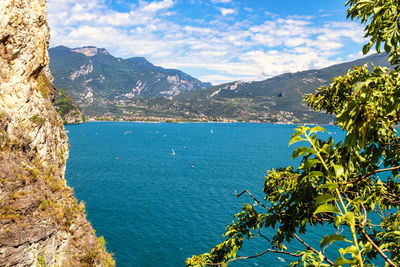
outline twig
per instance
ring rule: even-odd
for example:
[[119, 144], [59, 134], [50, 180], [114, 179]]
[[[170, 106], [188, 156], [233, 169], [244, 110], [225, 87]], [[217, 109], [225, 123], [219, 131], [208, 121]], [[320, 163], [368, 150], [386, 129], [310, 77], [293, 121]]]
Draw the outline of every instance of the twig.
[[304, 97], [305, 95], [301, 92], [300, 92], [299, 88], [296, 88], [296, 92], [300, 94], [300, 95]]
[[255, 234], [252, 236], [260, 236], [267, 240], [269, 244], [270, 243], [273, 247], [274, 245], [270, 239], [262, 234], [258, 233], [260, 234]]
[[255, 254], [257, 255], [243, 257], [239, 257], [231, 259], [225, 262], [217, 263], [205, 263], [206, 265], [213, 266], [217, 266], [239, 260], [256, 258], [257, 257], [261, 256], [269, 252], [284, 254], [289, 255], [295, 257], [300, 257], [303, 255], [288, 252], [271, 249], [268, 249], [260, 253]]
[[[309, 249], [313, 251], [318, 254], [319, 252], [308, 244], [301, 239], [298, 235], [294, 233], [293, 235], [294, 235], [296, 239]], [[323, 255], [325, 260], [332, 266], [335, 266], [335, 264], [324, 255]]]
[[365, 206], [364, 207], [363, 203], [361, 203], [361, 206], [363, 210], [364, 216], [364, 217], [363, 221], [361, 225], [364, 226], [366, 224], [367, 220], [367, 212]]
[[389, 265], [393, 267], [397, 267], [397, 265], [392, 262], [384, 253], [373, 241], [369, 236], [364, 229], [360, 227], [359, 229], [364, 236], [372, 245], [377, 251], [385, 260]]
[[323, 248], [322, 254], [324, 254], [326, 249], [330, 247], [333, 243], [332, 241], [331, 243], [330, 243]]
[[399, 201], [393, 200], [386, 196], [383, 196], [387, 201], [394, 205], [399, 205], [400, 203]]
[[[315, 215], [314, 214], [312, 218], [316, 220], [317, 221], [322, 222], [320, 221], [324, 222], [333, 223], [334, 221], [334, 219], [330, 218], [325, 218], [319, 217]], [[328, 214], [327, 216], [329, 216]]]
[[381, 169], [373, 171], [365, 175], [359, 177], [349, 182], [345, 183], [346, 184], [353, 184], [358, 182], [368, 177], [377, 173], [383, 172], [387, 171], [400, 169], [400, 166], [398, 166], [394, 167], [385, 169]]
[[387, 116], [382, 118], [387, 119], [389, 119], [393, 121], [394, 122], [398, 122], [399, 120], [400, 119], [394, 116]]
[[268, 208], [258, 200], [246, 189], [247, 190], [245, 190], [239, 194], [238, 195], [236, 190], [235, 189], [235, 194], [238, 199], [242, 194], [246, 193], [254, 200], [260, 205], [266, 209], [268, 210]]

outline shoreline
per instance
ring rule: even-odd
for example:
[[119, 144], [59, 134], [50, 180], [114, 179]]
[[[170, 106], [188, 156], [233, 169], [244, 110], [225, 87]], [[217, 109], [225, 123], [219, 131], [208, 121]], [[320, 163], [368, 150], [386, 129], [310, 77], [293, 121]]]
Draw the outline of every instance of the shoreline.
[[303, 125], [309, 126], [307, 125], [318, 126], [339, 126], [335, 124], [329, 124], [307, 123], [309, 122], [301, 123], [293, 123], [271, 122], [262, 122], [240, 121], [179, 121], [175, 122], [161, 121], [153, 121], [131, 120], [133, 121], [127, 120], [88, 120], [86, 121], [81, 123], [65, 124], [64, 125], [72, 126], [73, 125], [78, 125], [88, 123], [109, 122], [125, 123], [129, 122], [136, 123], [142, 123], [155, 124], [159, 123], [172, 124], [196, 123], [201, 124], [199, 123], [210, 124], [237, 124], [241, 123], [252, 124], [263, 124], [284, 125], [290, 125], [294, 126]]
[[178, 117], [180, 118], [162, 117], [157, 117], [153, 116], [149, 117], [132, 117], [104, 116], [98, 117], [92, 116], [87, 116], [85, 122], [109, 121], [116, 122], [125, 122], [158, 123], [244, 123], [267, 124], [271, 124], [294, 125], [335, 125], [333, 121], [328, 123], [324, 122], [320, 123], [316, 122], [309, 122], [288, 120], [282, 119], [284, 120], [252, 119], [244, 120], [240, 119], [228, 118], [186, 118]]

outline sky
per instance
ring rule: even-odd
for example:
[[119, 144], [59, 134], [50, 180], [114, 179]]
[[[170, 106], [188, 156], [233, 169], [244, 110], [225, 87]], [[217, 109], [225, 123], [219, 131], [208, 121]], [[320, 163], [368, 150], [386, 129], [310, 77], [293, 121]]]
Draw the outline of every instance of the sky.
[[72, 48], [86, 46], [93, 46], [105, 48], [114, 56], [123, 58], [136, 57], [144, 57], [152, 63], [165, 68], [179, 69], [205, 82], [216, 84], [238, 80], [249, 81], [262, 80], [285, 73], [325, 67], [338, 63], [360, 58], [362, 45], [367, 42], [363, 37], [364, 26], [346, 19], [345, 0], [180, 0], [159, 0], [153, 1], [133, 0], [48, 0], [48, 20], [51, 31], [50, 47], [62, 45]]

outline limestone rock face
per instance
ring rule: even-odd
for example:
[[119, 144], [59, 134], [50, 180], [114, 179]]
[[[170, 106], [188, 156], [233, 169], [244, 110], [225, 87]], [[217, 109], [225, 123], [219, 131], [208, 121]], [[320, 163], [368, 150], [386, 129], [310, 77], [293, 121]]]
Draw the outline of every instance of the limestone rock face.
[[97, 239], [92, 228], [85, 218], [83, 203], [79, 204], [74, 197], [72, 189], [67, 186], [64, 178], [65, 166], [68, 155], [68, 141], [61, 118], [52, 106], [54, 91], [48, 66], [48, 52], [49, 31], [46, 19], [46, 0], [0, 0], [0, 226], [0, 266], [102, 266], [115, 265], [112, 259], [105, 250], [103, 238]]

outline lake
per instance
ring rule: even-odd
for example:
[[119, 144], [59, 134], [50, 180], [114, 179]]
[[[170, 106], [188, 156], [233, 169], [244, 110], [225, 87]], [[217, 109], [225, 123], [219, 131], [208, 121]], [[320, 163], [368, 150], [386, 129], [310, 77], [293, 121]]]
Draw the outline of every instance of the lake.
[[[240, 211], [242, 203], [253, 203], [252, 199], [244, 195], [240, 199], [236, 198], [235, 193], [247, 189], [262, 201], [263, 197], [262, 188], [267, 169], [281, 167], [299, 162], [291, 163], [290, 159], [293, 148], [287, 146], [295, 125], [286, 125], [237, 123], [182, 123], [178, 124], [164, 123], [116, 122], [90, 122], [84, 124], [66, 126], [71, 145], [66, 174], [67, 184], [74, 188], [77, 199], [85, 201], [88, 219], [96, 230], [98, 236], [103, 235], [107, 242], [107, 250], [113, 254], [118, 266], [185, 266], [185, 260], [192, 255], [208, 252], [214, 245], [223, 241], [222, 235], [225, 231], [225, 227], [232, 222], [234, 214]], [[267, 254], [257, 259], [230, 264], [229, 266], [285, 266], [293, 257], [274, 254]], [[248, 245], [240, 255], [248, 256], [266, 249], [261, 239]], [[317, 231], [310, 234], [308, 241], [317, 245], [324, 231]], [[343, 133], [334, 126], [326, 126], [327, 132], [343, 139]]]

